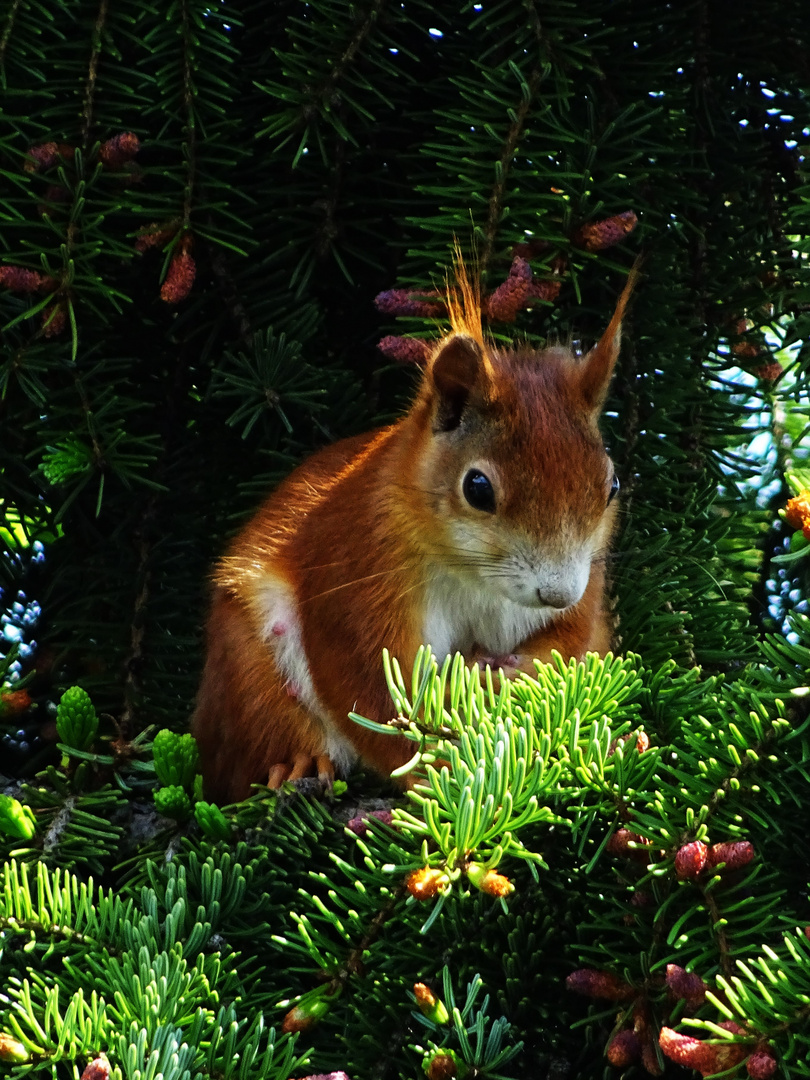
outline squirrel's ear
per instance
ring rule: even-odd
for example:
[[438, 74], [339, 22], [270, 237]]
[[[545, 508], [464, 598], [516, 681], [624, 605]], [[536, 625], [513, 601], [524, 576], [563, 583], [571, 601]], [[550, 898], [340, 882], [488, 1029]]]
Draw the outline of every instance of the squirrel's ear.
[[441, 345], [428, 368], [427, 377], [435, 390], [436, 403], [433, 428], [437, 432], [448, 432], [459, 426], [462, 413], [468, 402], [472, 393], [485, 377], [486, 361], [480, 344], [471, 336], [464, 334], [451, 334]]
[[610, 322], [598, 343], [585, 357], [580, 368], [580, 391], [586, 407], [591, 411], [600, 412], [604, 403], [619, 352], [621, 340], [621, 326], [626, 306], [638, 278], [637, 262], [631, 270]]

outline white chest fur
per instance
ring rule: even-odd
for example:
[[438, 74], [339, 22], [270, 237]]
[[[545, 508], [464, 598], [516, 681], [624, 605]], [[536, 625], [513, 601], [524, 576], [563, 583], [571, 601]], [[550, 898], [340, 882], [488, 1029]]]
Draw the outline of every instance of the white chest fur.
[[422, 638], [424, 642], [430, 644], [438, 659], [458, 651], [466, 655], [475, 644], [483, 651], [496, 655], [511, 654], [524, 639], [547, 623], [555, 611], [545, 607], [526, 607], [488, 589], [475, 578], [441, 574], [436, 575], [427, 589]]

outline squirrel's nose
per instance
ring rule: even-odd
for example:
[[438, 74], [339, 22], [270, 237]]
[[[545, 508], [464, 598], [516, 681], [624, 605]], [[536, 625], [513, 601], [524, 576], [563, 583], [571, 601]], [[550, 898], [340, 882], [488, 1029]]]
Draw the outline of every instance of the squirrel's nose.
[[557, 590], [548, 588], [542, 589], [536, 589], [539, 605], [559, 609], [563, 609], [571, 605], [574, 601], [574, 597], [562, 589]]

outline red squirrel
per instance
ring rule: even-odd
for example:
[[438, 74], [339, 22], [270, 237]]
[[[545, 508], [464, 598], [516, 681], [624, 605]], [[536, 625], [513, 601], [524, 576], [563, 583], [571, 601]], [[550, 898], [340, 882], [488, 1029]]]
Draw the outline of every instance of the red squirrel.
[[207, 796], [220, 801], [244, 799], [255, 782], [277, 787], [286, 780], [315, 774], [326, 781], [346, 772], [357, 759], [385, 775], [410, 759], [414, 746], [401, 735], [377, 734], [351, 721], [349, 711], [384, 722], [392, 712], [381, 659], [383, 646], [409, 671], [421, 643], [428, 643], [439, 658], [459, 651], [467, 660], [534, 674], [533, 659], [548, 660], [553, 649], [569, 658], [610, 649], [614, 624], [607, 606], [604, 556], [614, 528], [618, 482], [597, 426], [619, 350], [622, 316], [636, 275], [632, 272], [599, 344], [581, 359], [564, 347], [504, 349], [484, 338], [479, 297], [461, 268], [458, 288], [447, 293], [452, 331], [436, 343], [410, 410], [397, 423], [332, 444], [309, 457], [273, 492], [231, 544], [214, 571], [214, 595], [207, 627], [207, 657], [191, 728], [198, 741]]

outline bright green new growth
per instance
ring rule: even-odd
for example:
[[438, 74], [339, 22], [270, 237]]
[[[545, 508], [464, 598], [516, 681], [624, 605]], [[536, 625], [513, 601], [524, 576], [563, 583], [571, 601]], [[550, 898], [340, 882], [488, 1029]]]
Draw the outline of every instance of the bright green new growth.
[[155, 807], [158, 813], [182, 821], [187, 820], [192, 812], [191, 800], [182, 786], [178, 785], [167, 785], [156, 790], [154, 794]]
[[31, 840], [36, 832], [36, 820], [33, 812], [29, 806], [22, 805], [17, 799], [5, 794], [0, 794], [0, 833], [16, 839]]
[[56, 725], [60, 740], [70, 748], [82, 751], [88, 750], [95, 740], [99, 723], [97, 713], [88, 693], [80, 686], [73, 686], [64, 692], [57, 709]]
[[191, 734], [178, 734], [168, 729], [163, 729], [156, 734], [153, 744], [154, 765], [157, 777], [161, 784], [169, 786], [179, 786], [191, 791], [198, 768], [199, 758], [196, 742]]

